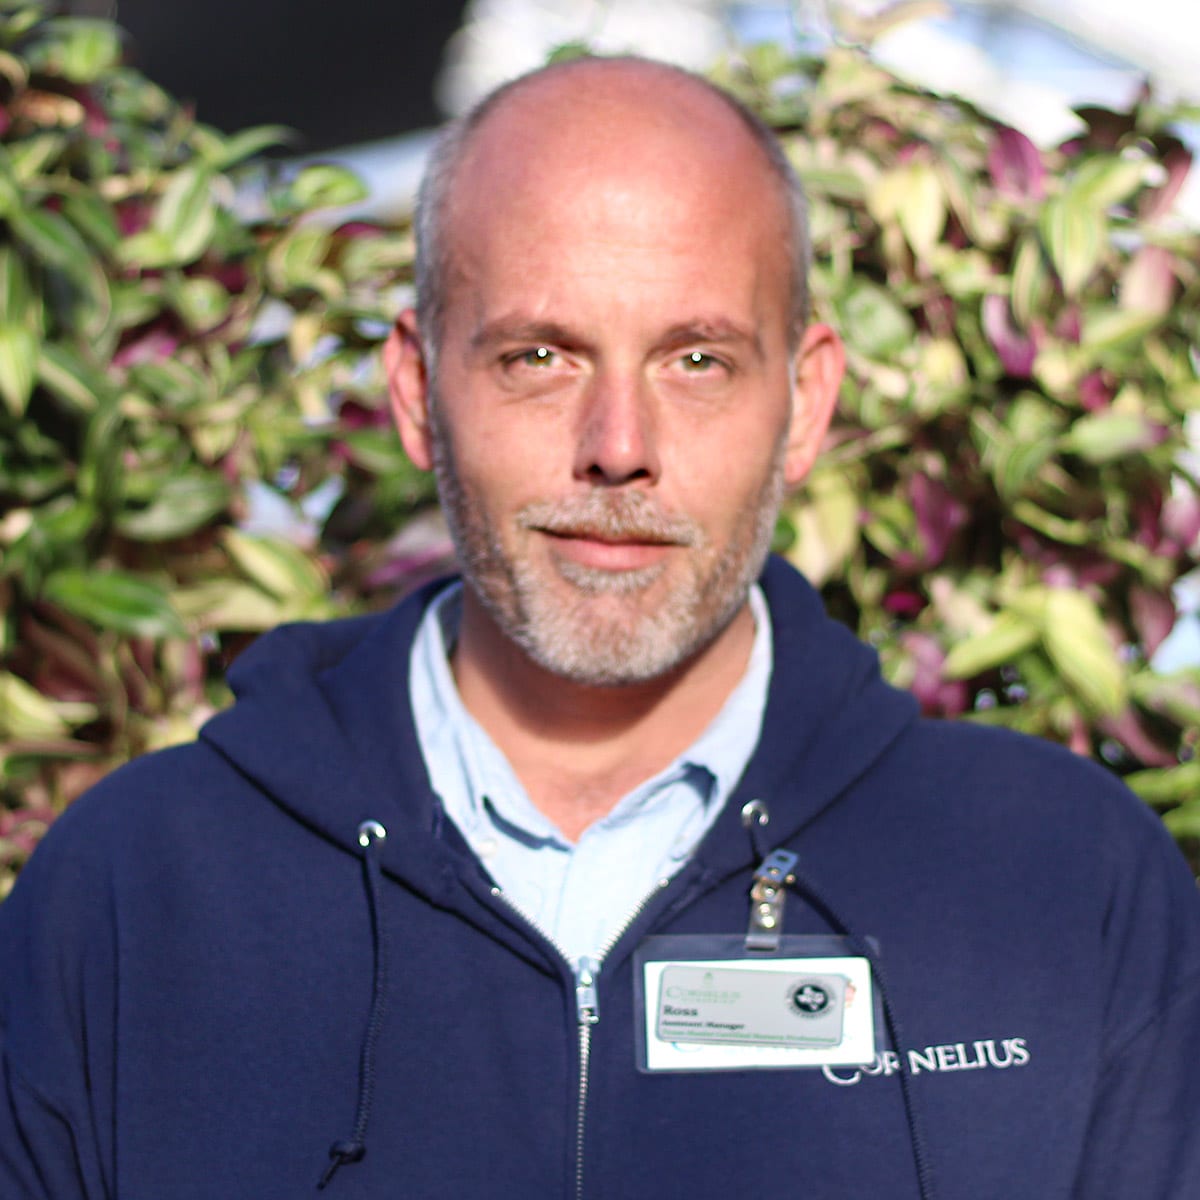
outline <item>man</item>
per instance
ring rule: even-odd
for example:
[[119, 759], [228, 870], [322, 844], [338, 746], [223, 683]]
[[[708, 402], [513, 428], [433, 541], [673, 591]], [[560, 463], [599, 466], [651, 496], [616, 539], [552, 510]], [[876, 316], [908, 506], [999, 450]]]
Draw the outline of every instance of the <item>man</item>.
[[443, 141], [422, 193], [417, 311], [400, 315], [386, 357], [399, 433], [415, 463], [434, 469], [462, 562], [463, 584], [432, 588], [380, 618], [285, 630], [262, 640], [234, 668], [238, 702], [191, 746], [134, 762], [67, 811], [0, 910], [0, 1003], [5, 1089], [0, 1095], [0, 1194], [6, 1197], [294, 1197], [321, 1184], [349, 1196], [727, 1197], [783, 1189], [815, 1197], [1174, 1198], [1200, 1195], [1200, 914], [1192, 880], [1159, 825], [1107, 773], [1056, 748], [997, 731], [919, 721], [912, 700], [881, 683], [873, 654], [824, 618], [813, 591], [782, 563], [763, 564], [781, 494], [810, 468], [831, 413], [843, 362], [835, 333], [806, 319], [803, 206], [777, 145], [725, 96], [680, 71], [636, 60], [580, 60], [531, 75], [496, 94]]

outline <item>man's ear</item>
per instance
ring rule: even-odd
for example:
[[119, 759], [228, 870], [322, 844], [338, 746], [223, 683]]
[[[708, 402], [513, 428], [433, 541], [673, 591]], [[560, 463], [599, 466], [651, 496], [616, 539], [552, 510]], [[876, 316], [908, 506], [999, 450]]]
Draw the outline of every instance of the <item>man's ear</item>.
[[398, 317], [384, 345], [383, 358], [388, 386], [391, 411], [405, 450], [414, 464], [422, 470], [431, 470], [433, 466], [433, 440], [430, 422], [428, 373], [415, 311], [407, 308]]
[[845, 349], [839, 336], [827, 325], [815, 324], [807, 327], [793, 358], [793, 394], [791, 423], [785, 463], [785, 481], [789, 487], [795, 487], [805, 478], [814, 463], [833, 414], [845, 366]]

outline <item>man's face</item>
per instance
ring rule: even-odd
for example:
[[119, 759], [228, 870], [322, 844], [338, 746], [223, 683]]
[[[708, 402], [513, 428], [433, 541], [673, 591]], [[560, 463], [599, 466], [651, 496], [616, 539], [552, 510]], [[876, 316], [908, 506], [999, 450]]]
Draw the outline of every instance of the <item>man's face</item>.
[[567, 136], [528, 146], [496, 135], [464, 168], [449, 229], [454, 249], [435, 383], [430, 389], [428, 438], [442, 498], [468, 585], [495, 626], [544, 669], [582, 684], [613, 685], [659, 678], [714, 641], [739, 610], [766, 554], [794, 452], [790, 440], [795, 362], [789, 335], [790, 284], [782, 202], [755, 147], [747, 147], [740, 164], [749, 178], [732, 177], [676, 129], [630, 127], [585, 146]]

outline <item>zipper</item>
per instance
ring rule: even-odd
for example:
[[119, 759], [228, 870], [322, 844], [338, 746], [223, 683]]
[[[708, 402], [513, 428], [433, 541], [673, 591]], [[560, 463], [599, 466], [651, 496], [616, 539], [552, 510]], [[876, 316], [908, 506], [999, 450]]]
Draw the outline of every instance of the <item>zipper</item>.
[[592, 1029], [600, 1019], [596, 982], [603, 962], [615, 945], [651, 902], [672, 880], [664, 878], [657, 881], [653, 889], [642, 898], [600, 948], [597, 959], [585, 955], [573, 961], [561, 945], [538, 923], [531, 918], [498, 887], [491, 887], [491, 895], [502, 902], [553, 947], [570, 969], [575, 982], [576, 1013], [580, 1064], [575, 1127], [575, 1200], [582, 1200], [584, 1179], [583, 1158], [585, 1141]]
[[587, 1099], [589, 1079], [591, 1029], [600, 1019], [595, 981], [601, 965], [597, 960], [584, 956], [574, 966], [576, 985], [576, 1007], [578, 1028], [580, 1068], [576, 1116], [575, 1145], [575, 1200], [583, 1200], [583, 1156], [585, 1140]]

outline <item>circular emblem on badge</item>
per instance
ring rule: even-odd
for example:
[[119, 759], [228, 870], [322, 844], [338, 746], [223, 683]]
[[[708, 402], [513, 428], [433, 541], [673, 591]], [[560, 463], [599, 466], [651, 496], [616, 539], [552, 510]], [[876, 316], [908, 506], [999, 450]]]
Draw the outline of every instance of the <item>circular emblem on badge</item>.
[[800, 981], [789, 990], [789, 1004], [792, 1010], [800, 1016], [811, 1017], [820, 1016], [828, 1010], [832, 1002], [832, 995], [822, 983], [810, 979]]

